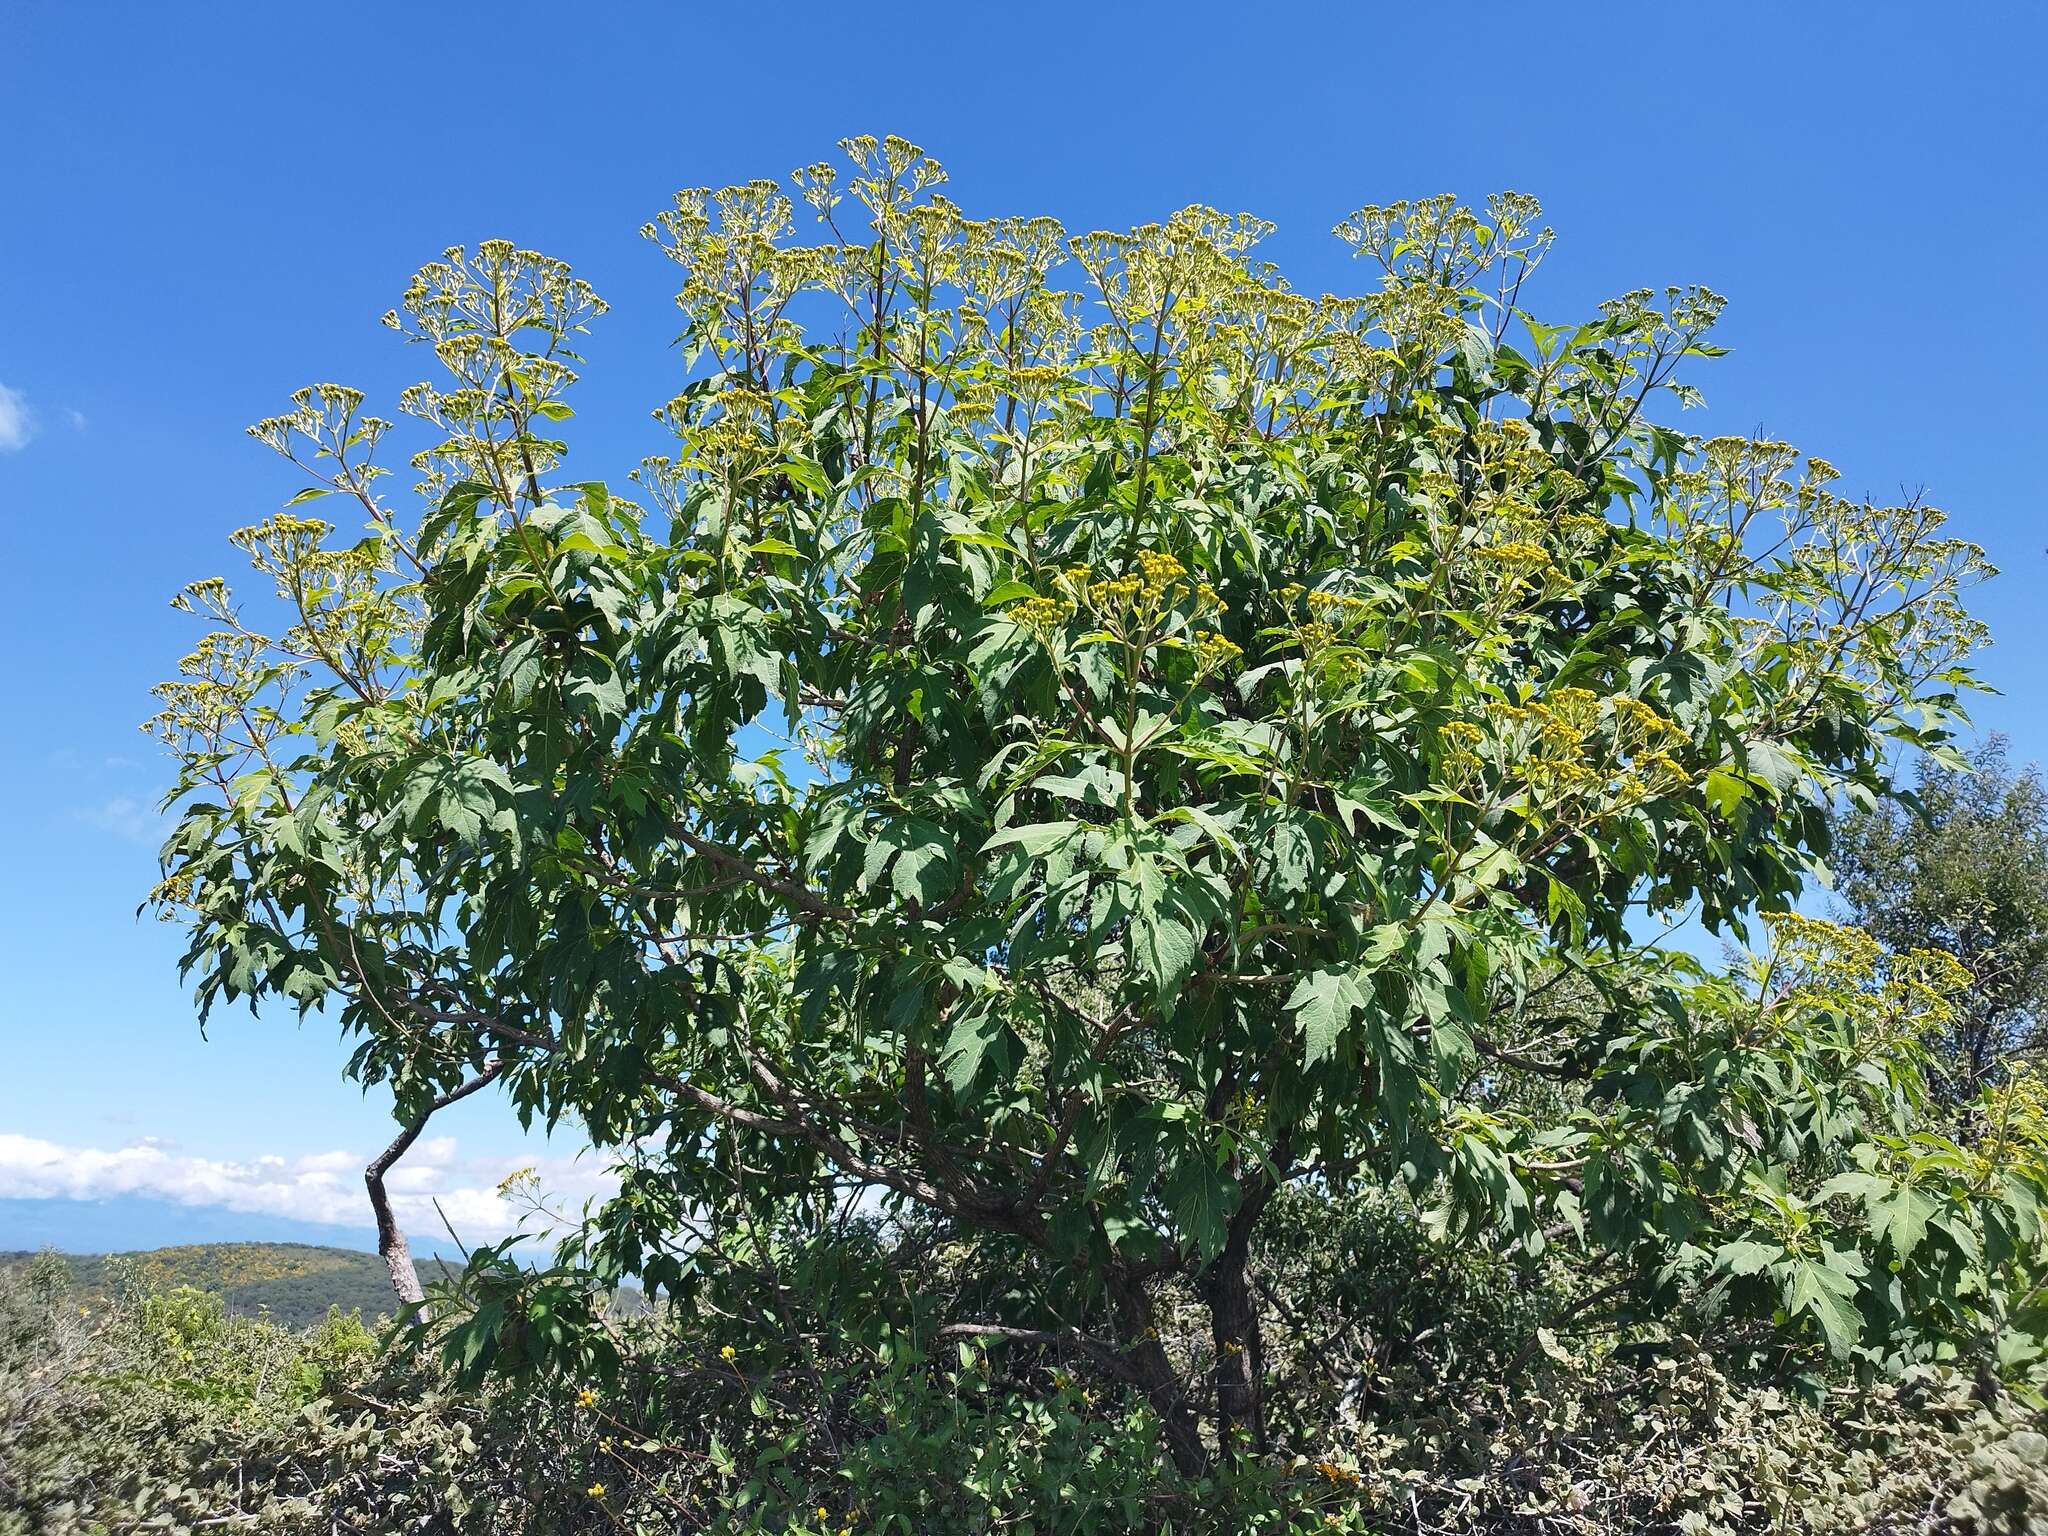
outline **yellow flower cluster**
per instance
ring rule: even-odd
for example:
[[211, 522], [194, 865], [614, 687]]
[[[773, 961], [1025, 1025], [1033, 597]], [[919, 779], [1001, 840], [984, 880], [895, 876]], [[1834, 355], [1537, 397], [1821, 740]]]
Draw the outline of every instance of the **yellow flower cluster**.
[[1139, 551], [1137, 558], [1142, 574], [1144, 596], [1156, 601], [1175, 582], [1185, 575], [1185, 568], [1179, 560], [1171, 555], [1153, 551]]
[[1485, 731], [1473, 721], [1453, 720], [1440, 727], [1439, 734], [1447, 749], [1440, 767], [1445, 778], [1453, 787], [1465, 785], [1479, 774], [1483, 766], [1478, 750], [1485, 738]]
[[1362, 617], [1372, 606], [1364, 599], [1349, 595], [1319, 591], [1309, 593], [1306, 600], [1312, 614], [1321, 619], [1341, 624]]
[[1216, 671], [1242, 655], [1242, 648], [1234, 642], [1217, 632], [1202, 632], [1195, 641], [1195, 650], [1198, 667], [1204, 672]]
[[1531, 705], [1532, 709], [1556, 729], [1571, 732], [1575, 738], [1582, 738], [1597, 726], [1601, 697], [1590, 690], [1569, 686], [1551, 690], [1541, 705]]
[[1550, 556], [1540, 545], [1521, 540], [1512, 540], [1497, 544], [1479, 547], [1475, 552], [1480, 557], [1509, 567], [1547, 568], [1550, 564]]
[[229, 598], [229, 589], [224, 577], [211, 577], [190, 583], [171, 600], [171, 606], [179, 612], [196, 612], [195, 603], [217, 616], [224, 617]]
[[1612, 706], [1618, 721], [1638, 734], [1642, 742], [1653, 748], [1660, 743], [1676, 744], [1686, 739], [1683, 729], [1637, 698], [1623, 696], [1613, 699]]
[[1088, 592], [1090, 601], [1099, 608], [1120, 608], [1134, 601], [1146, 590], [1145, 581], [1138, 575], [1127, 575], [1091, 583]]
[[587, 1409], [593, 1406], [597, 1400], [595, 1391], [587, 1387], [577, 1393], [576, 1403], [579, 1408]]
[[[1189, 586], [1187, 569], [1177, 557], [1159, 551], [1143, 550], [1136, 555], [1137, 570], [1095, 581], [1092, 567], [1082, 562], [1066, 567], [1057, 578], [1070, 597], [1097, 610], [1112, 614], [1127, 611], [1155, 612], [1171, 605], [1175, 588]], [[1192, 583], [1195, 611], [1229, 611], [1215, 587], [1206, 580]]]
[[1638, 756], [1632, 768], [1649, 794], [1667, 794], [1692, 783], [1692, 774], [1669, 753], [1664, 751], [1654, 751]]
[[1954, 1017], [1955, 998], [1970, 987], [1974, 979], [1955, 957], [1942, 951], [1915, 949], [1901, 955], [1890, 954], [1866, 931], [1791, 912], [1765, 914], [1778, 960], [1792, 971], [1797, 980], [1785, 996], [1812, 1005], [1860, 1015], [1869, 1023], [1893, 1019], [1909, 1034], [1938, 1028]]
[[1606, 784], [1609, 775], [1589, 763], [1585, 743], [1598, 721], [1598, 696], [1585, 689], [1562, 688], [1553, 690], [1546, 700], [1518, 706], [1502, 702], [1490, 702], [1486, 709], [1500, 735], [1520, 739], [1530, 733], [1522, 752], [1524, 769], [1529, 785], [1557, 801], [1592, 794]]
[[[1675, 753], [1689, 741], [1682, 729], [1640, 700], [1624, 696], [1607, 700], [1585, 688], [1563, 687], [1524, 707], [1496, 701], [1487, 707], [1497, 732], [1525, 743], [1528, 783], [1559, 798], [1590, 796], [1610, 789], [1613, 809], [1679, 791], [1694, 778]], [[1469, 774], [1477, 765], [1462, 755], [1463, 740], [1457, 740], [1445, 766], [1452, 775]], [[1613, 742], [1598, 747], [1603, 707], [1612, 711]]]
[[2030, 1066], [2013, 1066], [2002, 1082], [1986, 1090], [1979, 1109], [1985, 1132], [1973, 1150], [1981, 1178], [2002, 1168], [2048, 1159], [2048, 1080]]
[[1463, 720], [1453, 720], [1440, 727], [1439, 734], [1456, 748], [1467, 750], [1476, 749], [1484, 737], [1484, 730], [1474, 722]]
[[151, 905], [155, 907], [160, 921], [182, 920], [182, 915], [177, 909], [192, 906], [196, 888], [191, 875], [179, 874], [157, 882], [151, 889], [149, 896]]
[[1607, 776], [1583, 762], [1561, 757], [1539, 757], [1530, 760], [1527, 771], [1530, 783], [1560, 798], [1591, 794], [1607, 783]]
[[1357, 1471], [1328, 1460], [1321, 1460], [1314, 1463], [1314, 1469], [1328, 1482], [1333, 1485], [1343, 1484], [1354, 1488], [1362, 1486], [1365, 1478]]
[[321, 519], [300, 517], [281, 511], [263, 522], [237, 531], [230, 535], [230, 542], [255, 555], [261, 546], [273, 552], [276, 557], [283, 560], [294, 547], [303, 548], [302, 540], [315, 545], [333, 530], [333, 526]]
[[1015, 391], [1021, 396], [1031, 397], [1061, 387], [1067, 382], [1069, 375], [1064, 368], [1039, 364], [1018, 366], [1011, 371], [1009, 377]]
[[1017, 622], [1042, 633], [1046, 633], [1062, 625], [1074, 611], [1075, 605], [1068, 599], [1049, 596], [1034, 596], [1021, 601], [1009, 611], [1009, 616]]

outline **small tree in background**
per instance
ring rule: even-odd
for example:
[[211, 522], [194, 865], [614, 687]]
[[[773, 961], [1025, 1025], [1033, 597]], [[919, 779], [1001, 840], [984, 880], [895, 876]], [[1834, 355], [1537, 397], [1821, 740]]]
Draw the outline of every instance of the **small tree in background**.
[[[1551, 240], [1527, 197], [1368, 207], [1338, 227], [1375, 279], [1363, 296], [1304, 298], [1252, 252], [1267, 225], [1199, 207], [1130, 231], [1067, 238], [1051, 219], [968, 219], [919, 149], [849, 140], [851, 169], [681, 196], [646, 232], [681, 269], [688, 381], [655, 413], [674, 443], [636, 472], [634, 498], [563, 474], [578, 337], [604, 306], [561, 262], [496, 241], [425, 267], [388, 321], [449, 374], [401, 398], [424, 432], [416, 513], [383, 496], [373, 455], [393, 429], [347, 388], [319, 385], [254, 432], [313, 479], [287, 510], [234, 536], [286, 608], [273, 635], [209, 580], [180, 599], [213, 620], [154, 722], [184, 768], [158, 901], [188, 926], [202, 1004], [243, 997], [328, 1008], [358, 1041], [350, 1072], [392, 1086], [406, 1121], [486, 1079], [531, 1120], [574, 1119], [620, 1160], [623, 1186], [539, 1276], [482, 1255], [442, 1336], [466, 1370], [618, 1367], [588, 1298], [633, 1275], [698, 1320], [758, 1319], [734, 1372], [835, 1412], [835, 1338], [873, 1373], [1008, 1350], [1059, 1371], [1024, 1392], [1077, 1405], [1084, 1440], [1134, 1422], [1183, 1479], [1307, 1443], [1313, 1335], [1253, 1263], [1277, 1195], [1299, 1223], [1361, 1189], [1397, 1203], [1436, 1243], [1532, 1265], [1563, 1244], [1584, 1301], [1662, 1319], [1683, 1305], [1762, 1319], [1789, 1348], [1885, 1368], [1994, 1340], [2035, 1268], [2044, 1147], [2038, 1095], [2012, 1090], [1995, 1148], [1945, 1152], [1925, 1118], [1925, 1029], [1949, 1018], [1954, 964], [1787, 917], [1755, 975], [1719, 977], [1631, 937], [1630, 914], [1694, 904], [1717, 932], [1793, 902], [1825, 851], [1833, 796], [1887, 794], [1886, 752], [1941, 744], [1979, 630], [1958, 599], [1985, 566], [1933, 510], [1847, 500], [1829, 466], [1773, 441], [1697, 440], [1661, 423], [1722, 304], [1705, 289], [1629, 293], [1576, 325], [1530, 319], [1518, 295]], [[350, 539], [300, 507], [339, 496], [363, 525]], [[1587, 1001], [1560, 1018], [1547, 999], [1562, 977]]]
[[1972, 978], [1942, 1045], [1940, 1086], [1954, 1100], [1972, 1096], [2013, 1054], [2035, 1050], [2048, 1008], [2048, 799], [2038, 769], [2011, 770], [2005, 740], [1994, 735], [1963, 762], [1924, 760], [1910, 800], [1886, 800], [1842, 818], [1831, 859], [1848, 919], [1892, 950], [1935, 949], [1955, 956]]

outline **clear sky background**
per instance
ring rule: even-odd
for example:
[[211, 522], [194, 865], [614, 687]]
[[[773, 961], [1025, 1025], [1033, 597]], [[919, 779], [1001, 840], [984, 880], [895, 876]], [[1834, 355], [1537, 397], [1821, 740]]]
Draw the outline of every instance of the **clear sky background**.
[[[430, 363], [377, 325], [413, 269], [449, 244], [501, 235], [570, 260], [614, 305], [589, 344], [570, 469], [616, 479], [659, 441], [647, 412], [674, 391], [674, 270], [635, 233], [676, 188], [782, 175], [851, 132], [903, 133], [944, 160], [969, 214], [1051, 212], [1073, 229], [1129, 225], [1196, 200], [1276, 220], [1270, 253], [1310, 292], [1365, 284], [1327, 228], [1357, 205], [1435, 192], [1532, 191], [1560, 238], [1524, 303], [1555, 322], [1631, 287], [1702, 281], [1732, 300], [1719, 338], [1735, 354], [1694, 374], [1709, 403], [1685, 423], [1703, 432], [1767, 431], [1835, 461], [1851, 494], [1923, 490], [2007, 572], [1975, 604], [1996, 632], [1978, 724], [2010, 735], [2017, 759], [2048, 757], [2048, 563], [2040, 486], [2048, 443], [2048, 184], [2042, 91], [2048, 9], [2021, 4], [1302, 4], [760, 5], [146, 4], [0, 0], [0, 554], [4, 556], [1, 789], [10, 824], [0, 886], [0, 1196], [140, 1190], [328, 1219], [356, 1211], [360, 1162], [391, 1133], [387, 1107], [340, 1079], [345, 1051], [325, 1024], [225, 1013], [201, 1041], [170, 931], [134, 914], [152, 879], [165, 766], [135, 727], [197, 629], [165, 604], [185, 579], [236, 572], [223, 535], [272, 511], [300, 482], [240, 431], [315, 379], [355, 383], [384, 414]], [[482, 1095], [447, 1116], [418, 1186], [479, 1193], [512, 1163], [575, 1152], [523, 1144], [501, 1108]], [[574, 1192], [591, 1171], [554, 1163], [557, 1186]]]

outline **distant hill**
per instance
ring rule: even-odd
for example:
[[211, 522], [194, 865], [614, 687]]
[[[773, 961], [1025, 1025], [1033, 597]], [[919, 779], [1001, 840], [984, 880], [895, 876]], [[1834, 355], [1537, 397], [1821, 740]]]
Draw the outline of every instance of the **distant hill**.
[[[376, 1255], [338, 1248], [294, 1243], [211, 1243], [167, 1247], [117, 1256], [137, 1263], [150, 1283], [161, 1287], [188, 1286], [220, 1294], [232, 1314], [262, 1316], [292, 1327], [303, 1327], [326, 1316], [330, 1307], [360, 1312], [367, 1321], [395, 1311], [395, 1301], [382, 1260]], [[80, 1289], [90, 1292], [105, 1288], [108, 1256], [65, 1256]], [[20, 1261], [26, 1254], [0, 1254], [0, 1263]], [[423, 1279], [432, 1262], [422, 1263]]]
[[[219, 1294], [233, 1315], [260, 1316], [297, 1329], [325, 1318], [331, 1307], [360, 1312], [366, 1322], [390, 1315], [397, 1307], [383, 1260], [375, 1253], [300, 1243], [234, 1242], [177, 1245], [114, 1255], [63, 1255], [80, 1289], [89, 1293], [104, 1290], [109, 1258], [122, 1258], [139, 1264], [148, 1283], [163, 1288], [186, 1286]], [[643, 1313], [648, 1305], [639, 1289], [622, 1286], [614, 1302], [622, 1316]], [[440, 1273], [437, 1258], [427, 1255], [416, 1258], [421, 1278], [430, 1283]], [[25, 1260], [29, 1252], [0, 1252], [0, 1267]]]

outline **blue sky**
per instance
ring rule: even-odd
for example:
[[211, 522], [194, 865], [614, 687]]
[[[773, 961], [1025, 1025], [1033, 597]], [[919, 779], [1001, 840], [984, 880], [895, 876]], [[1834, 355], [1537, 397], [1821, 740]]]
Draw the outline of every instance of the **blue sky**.
[[[970, 213], [1051, 212], [1072, 228], [1130, 224], [1197, 200], [1277, 220], [1270, 251], [1306, 290], [1362, 284], [1327, 228], [1358, 204], [1449, 190], [1473, 199], [1505, 186], [1538, 194], [1560, 239], [1524, 301], [1554, 321], [1632, 286], [1702, 281], [1731, 298], [1699, 431], [1767, 430], [1833, 460], [1853, 493], [1924, 489], [2006, 571], [1976, 602], [1998, 637], [1982, 668], [2002, 693], [1976, 710], [2025, 760], [2047, 756], [2041, 464], [2048, 330], [2041, 257], [2048, 240], [2037, 63], [2048, 54], [2048, 12], [2025, 5], [1325, 5], [1090, 4], [711, 7], [632, 5], [154, 6], [0, 0], [0, 545], [9, 575], [0, 788], [15, 826], [0, 882], [0, 1144], [92, 1149], [108, 1168], [164, 1163], [196, 1198], [223, 1198], [283, 1167], [262, 1199], [324, 1211], [321, 1178], [389, 1137], [387, 1111], [338, 1077], [344, 1052], [324, 1025], [225, 1013], [203, 1043], [174, 967], [177, 935], [133, 914], [151, 879], [164, 766], [134, 727], [194, 631], [165, 602], [184, 579], [233, 571], [223, 534], [269, 513], [299, 482], [240, 433], [316, 378], [356, 384], [386, 410], [424, 365], [376, 324], [413, 269], [448, 244], [501, 235], [569, 259], [614, 305], [589, 345], [572, 469], [617, 478], [656, 440], [647, 412], [674, 390], [672, 269], [634, 232], [678, 187], [784, 174], [850, 132], [901, 132], [939, 155]], [[482, 1095], [446, 1118], [443, 1175], [457, 1185], [536, 1154]]]

